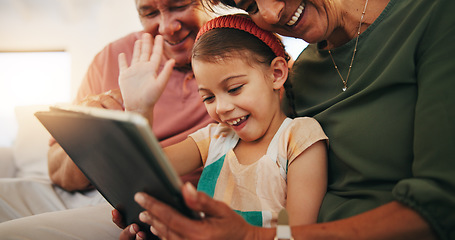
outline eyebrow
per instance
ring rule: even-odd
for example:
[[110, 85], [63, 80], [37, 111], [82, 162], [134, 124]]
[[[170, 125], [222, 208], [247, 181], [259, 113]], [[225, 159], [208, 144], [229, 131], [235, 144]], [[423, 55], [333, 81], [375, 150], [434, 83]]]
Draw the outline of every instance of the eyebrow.
[[147, 11], [151, 9], [155, 9], [154, 7], [147, 5], [143, 5], [138, 7], [138, 12], [141, 13]]

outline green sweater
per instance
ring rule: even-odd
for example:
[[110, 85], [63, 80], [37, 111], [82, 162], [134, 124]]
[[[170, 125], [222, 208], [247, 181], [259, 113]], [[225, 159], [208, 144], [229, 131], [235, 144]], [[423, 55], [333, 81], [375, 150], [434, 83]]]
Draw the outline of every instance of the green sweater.
[[[419, 212], [429, 223], [441, 239], [455, 239], [455, 0], [391, 0], [377, 20], [360, 36], [357, 50], [346, 93], [342, 91], [343, 84], [334, 67], [328, 51], [319, 49], [316, 44], [309, 45], [295, 62], [291, 77], [296, 96], [295, 101], [298, 116], [313, 116], [320, 122], [329, 139], [329, 173], [328, 192], [323, 202], [318, 221], [324, 222], [349, 217], [369, 210], [394, 200], [401, 202]], [[332, 53], [342, 75], [346, 76], [355, 43], [355, 38], [341, 47], [334, 49]]]

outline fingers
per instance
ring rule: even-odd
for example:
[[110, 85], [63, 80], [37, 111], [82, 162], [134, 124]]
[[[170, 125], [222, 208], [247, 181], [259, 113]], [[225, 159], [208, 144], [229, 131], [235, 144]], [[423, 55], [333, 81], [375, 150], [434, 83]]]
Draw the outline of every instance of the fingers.
[[132, 224], [127, 227], [123, 229], [123, 230], [120, 234], [119, 239], [122, 240], [133, 240], [138, 239], [136, 240], [145, 239], [145, 235], [144, 233], [139, 231], [139, 226], [135, 224]]
[[84, 106], [103, 108], [107, 109], [120, 110], [124, 110], [122, 96], [120, 90], [112, 90], [96, 95], [90, 95], [88, 96], [80, 102], [77, 104]]
[[152, 70], [156, 72], [162, 57], [163, 51], [163, 38], [161, 35], [157, 35], [155, 38], [155, 40], [153, 48], [153, 53], [149, 58], [150, 62], [156, 67]]
[[140, 213], [139, 218], [142, 222], [147, 222], [151, 225], [150, 230], [153, 234], [157, 236], [161, 239], [169, 240], [186, 239], [183, 237], [178, 235], [174, 232], [170, 231], [170, 229], [165, 225], [161, 222], [155, 218], [152, 218], [148, 212], [144, 211], [145, 212]]
[[122, 95], [120, 89], [113, 89], [111, 90], [110, 90], [104, 93], [105, 95], [109, 96], [114, 100], [120, 105], [123, 105], [123, 100]]
[[132, 58], [131, 63], [131, 65], [138, 63], [140, 58], [141, 50], [142, 41], [141, 40], [137, 40], [134, 45]]
[[[146, 210], [139, 215], [139, 219], [143, 222], [153, 226], [153, 230], [154, 234], [167, 239], [182, 239], [183, 233], [188, 234], [190, 230], [199, 233], [201, 232], [194, 229], [194, 221], [180, 214], [176, 210], [169, 206], [158, 201], [152, 197], [144, 193], [137, 193], [135, 196], [135, 200]], [[178, 227], [178, 231], [174, 230]], [[172, 229], [167, 227], [172, 226]]]
[[[155, 72], [161, 61], [163, 52], [163, 41], [164, 43], [163, 36], [159, 35], [155, 37], [155, 42], [153, 48], [153, 53], [151, 57], [150, 56], [150, 60], [156, 67]], [[159, 74], [157, 80], [164, 86], [166, 85], [168, 81], [173, 70], [174, 64], [175, 66], [175, 60], [173, 59], [169, 59], [165, 64], [163, 68]]]
[[151, 53], [151, 48], [152, 50], [151, 44], [152, 40], [151, 39], [151, 35], [147, 33], [146, 33], [142, 35], [141, 48], [141, 53], [139, 57], [139, 61], [146, 62], [144, 61], [149, 61]]
[[182, 192], [185, 202], [189, 208], [193, 209], [194, 211], [203, 213], [207, 216], [224, 216], [225, 213], [231, 212], [231, 209], [226, 205], [212, 199], [206, 194], [201, 192], [197, 192], [193, 185], [187, 182], [182, 189]]
[[148, 33], [144, 33], [141, 39], [137, 40], [134, 45], [133, 53], [132, 58], [131, 65], [135, 64], [139, 62], [144, 62], [149, 61], [152, 54], [152, 36]]
[[120, 73], [125, 72], [123, 71], [127, 70], [128, 66], [126, 58], [126, 55], [124, 53], [120, 53], [118, 57], [118, 61], [119, 69]]
[[111, 211], [112, 216], [112, 220], [119, 228], [124, 229], [126, 226], [124, 222], [123, 223], [123, 219], [122, 216], [118, 210], [115, 209]]
[[[236, 213], [226, 204], [222, 202], [214, 200], [206, 194], [201, 192], [197, 192], [195, 188], [189, 184], [185, 184], [182, 190], [183, 197], [188, 207], [198, 212], [204, 213], [204, 218], [195, 220], [189, 218], [181, 214], [171, 207], [163, 203], [144, 193], [137, 193], [134, 200], [145, 209], [139, 216], [140, 220], [152, 226], [159, 237], [170, 240], [179, 239], [225, 239], [229, 236], [232, 239], [245, 239], [249, 232], [254, 231], [254, 227], [248, 224], [241, 216]], [[202, 231], [205, 234], [201, 235]]]
[[165, 64], [161, 72], [159, 73], [157, 81], [161, 82], [162, 87], [166, 86], [167, 83], [170, 78], [171, 75], [175, 64], [175, 60], [173, 59], [169, 59]]
[[[164, 41], [162, 35], [157, 35], [154, 40], [154, 44], [153, 45], [152, 36], [148, 33], [143, 33], [142, 39], [135, 41], [131, 65], [131, 69], [135, 65], [140, 65], [139, 63], [143, 64], [149, 62], [151, 65], [147, 68], [150, 73], [155, 73], [155, 76], [159, 75], [158, 70], [163, 57], [163, 45]], [[122, 73], [126, 72], [129, 69], [125, 53], [121, 53], [118, 57], [118, 61], [120, 73], [119, 82], [121, 82], [122, 77]], [[163, 78], [167, 80], [171, 73], [175, 63], [175, 60], [171, 59], [165, 63], [164, 68]], [[132, 71], [137, 73], [137, 68]]]
[[181, 236], [176, 233], [172, 231], [165, 225], [159, 221], [155, 219], [153, 222], [154, 228], [155, 233], [154, 234], [158, 236], [162, 239], [169, 240], [179, 240], [188, 239], [185, 237]]

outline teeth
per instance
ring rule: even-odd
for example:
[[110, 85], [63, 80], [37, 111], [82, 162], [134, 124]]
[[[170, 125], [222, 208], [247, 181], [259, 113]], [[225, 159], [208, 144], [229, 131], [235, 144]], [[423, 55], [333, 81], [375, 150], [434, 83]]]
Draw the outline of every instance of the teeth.
[[232, 121], [228, 122], [227, 123], [232, 126], [233, 125], [239, 124], [238, 123], [246, 118], [245, 116], [238, 118]]
[[304, 9], [304, 3], [302, 3], [298, 8], [294, 14], [291, 19], [287, 24], [289, 26], [290, 26], [294, 25], [299, 18], [302, 13]]

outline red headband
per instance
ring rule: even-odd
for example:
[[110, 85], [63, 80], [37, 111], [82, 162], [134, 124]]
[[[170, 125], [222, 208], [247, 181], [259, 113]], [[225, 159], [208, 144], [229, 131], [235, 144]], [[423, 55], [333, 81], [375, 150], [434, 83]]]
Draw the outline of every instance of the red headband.
[[231, 28], [245, 31], [255, 36], [269, 46], [276, 56], [279, 56], [287, 59], [284, 47], [280, 40], [272, 33], [268, 31], [264, 30], [260, 28], [249, 18], [245, 15], [235, 14], [237, 15], [227, 15], [218, 17], [211, 20], [206, 23], [200, 30], [196, 37], [196, 41], [205, 33], [213, 29], [218, 28]]

